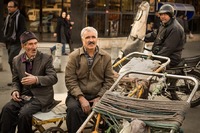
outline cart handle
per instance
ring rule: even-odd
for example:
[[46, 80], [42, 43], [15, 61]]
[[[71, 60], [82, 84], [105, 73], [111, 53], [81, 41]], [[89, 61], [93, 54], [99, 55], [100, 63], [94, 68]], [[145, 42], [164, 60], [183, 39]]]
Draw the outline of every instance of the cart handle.
[[169, 57], [159, 56], [160, 55], [147, 54], [139, 52], [131, 52], [133, 53], [129, 53], [129, 54], [125, 56], [113, 65], [113, 68], [118, 66], [120, 64], [130, 56], [135, 55], [141, 55], [149, 57], [147, 58], [154, 57], [152, 58], [157, 58], [162, 59], [167, 61], [161, 65], [161, 67], [155, 72], [159, 72], [161, 70], [170, 63], [170, 58]]

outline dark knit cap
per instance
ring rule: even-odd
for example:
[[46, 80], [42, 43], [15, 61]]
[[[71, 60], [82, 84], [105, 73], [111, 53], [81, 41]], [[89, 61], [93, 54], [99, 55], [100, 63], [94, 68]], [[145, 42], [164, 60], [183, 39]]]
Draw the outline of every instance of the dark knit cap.
[[25, 31], [25, 32], [21, 34], [20, 39], [21, 44], [23, 44], [32, 39], [37, 39], [38, 41], [38, 39], [34, 33], [30, 31]]

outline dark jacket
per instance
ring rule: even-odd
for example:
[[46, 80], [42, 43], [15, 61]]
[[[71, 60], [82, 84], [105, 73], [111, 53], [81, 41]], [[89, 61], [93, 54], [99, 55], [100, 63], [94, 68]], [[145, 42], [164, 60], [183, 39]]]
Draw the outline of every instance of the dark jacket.
[[21, 93], [28, 87], [28, 88], [32, 93], [34, 97], [38, 99], [41, 103], [43, 108], [42, 111], [48, 111], [49, 108], [48, 107], [53, 104], [54, 100], [54, 95], [53, 86], [57, 81], [58, 80], [57, 77], [56, 72], [52, 64], [53, 58], [52, 60], [52, 56], [45, 54], [42, 53], [38, 51], [33, 63], [33, 67], [32, 72], [33, 75], [38, 77], [38, 79], [39, 83], [30, 86], [25, 86], [21, 84], [21, 82], [22, 78], [26, 76], [25, 73], [26, 69], [25, 68], [25, 63], [22, 62], [23, 54], [16, 56], [13, 61], [13, 75], [12, 79], [13, 83], [14, 84], [12, 89], [14, 90], [18, 90]]
[[[5, 20], [4, 26], [3, 29], [3, 33], [5, 33], [3, 39], [4, 37], [4, 42], [7, 44], [17, 44], [21, 46], [20, 40], [20, 36], [25, 30], [26, 32], [26, 22], [25, 18], [19, 11], [18, 9], [16, 12], [12, 14], [7, 16], [8, 21]], [[14, 32], [16, 32], [16, 36], [12, 37], [13, 33]], [[10, 25], [9, 22], [9, 16], [11, 21], [10, 20]], [[15, 21], [19, 20], [18, 21], [18, 22]], [[13, 30], [17, 30], [15, 31]]]
[[69, 55], [69, 59], [66, 68], [65, 75], [65, 79], [66, 85], [68, 89], [68, 93], [73, 96], [76, 97], [79, 95], [89, 95], [91, 99], [92, 99], [98, 96], [102, 97], [106, 90], [110, 89], [110, 88], [114, 82], [113, 75], [113, 71], [112, 67], [111, 58], [109, 54], [100, 48], [99, 51], [95, 57], [95, 59], [92, 66], [90, 70], [89, 71], [87, 60], [84, 53], [83, 47], [74, 51]]
[[182, 51], [184, 46], [185, 40], [185, 35], [183, 27], [182, 27], [176, 19], [172, 18], [168, 23], [159, 27], [159, 30], [153, 45], [152, 52], [157, 55], [169, 57], [171, 59], [170, 66], [176, 66], [181, 60]]
[[69, 43], [69, 35], [68, 35], [70, 28], [70, 26], [64, 18], [60, 17], [57, 19], [57, 24], [55, 33], [57, 33], [57, 42], [60, 43]]

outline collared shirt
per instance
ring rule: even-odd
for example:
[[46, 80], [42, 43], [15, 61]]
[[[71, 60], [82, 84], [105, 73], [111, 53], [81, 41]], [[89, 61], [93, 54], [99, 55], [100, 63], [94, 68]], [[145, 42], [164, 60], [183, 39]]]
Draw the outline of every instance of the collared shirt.
[[32, 74], [33, 63], [33, 59], [28, 58], [28, 57], [25, 53], [22, 57], [22, 59], [21, 59], [23, 63], [26, 63], [26, 72], [28, 72], [28, 73]]
[[89, 55], [84, 47], [84, 50], [85, 56], [87, 60], [88, 64], [88, 67], [90, 70], [92, 66], [94, 61], [95, 57], [99, 50], [97, 46], [95, 49], [94, 57], [93, 55], [93, 57], [89, 56]]
[[[27, 58], [29, 57], [25, 54], [24, 54], [21, 59], [22, 62], [25, 63], [26, 68], [26, 72], [32, 74], [33, 63], [33, 59]], [[30, 86], [25, 86], [23, 89], [23, 90], [22, 94], [25, 95], [29, 96], [33, 96], [32, 92], [30, 91], [29, 87], [32, 87]]]

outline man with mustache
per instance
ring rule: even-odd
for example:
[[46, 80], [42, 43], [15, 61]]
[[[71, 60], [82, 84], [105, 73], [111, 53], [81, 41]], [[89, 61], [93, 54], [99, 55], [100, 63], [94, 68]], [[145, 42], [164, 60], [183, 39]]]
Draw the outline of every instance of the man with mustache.
[[154, 37], [155, 38], [154, 43], [152, 49], [153, 54], [163, 56], [169, 57], [171, 60], [171, 61], [168, 67], [173, 67], [179, 64], [181, 60], [182, 51], [185, 43], [185, 35], [183, 27], [181, 26], [174, 16], [174, 8], [169, 4], [165, 4], [160, 8], [158, 12], [160, 15], [161, 24], [159, 28], [158, 33], [153, 32], [148, 35], [146, 35], [145, 41], [148, 41], [148, 38]]
[[12, 79], [13, 83], [11, 95], [12, 99], [4, 106], [0, 115], [0, 133], [15, 133], [16, 125], [18, 128], [18, 133], [32, 133], [32, 115], [40, 111], [44, 112], [49, 111], [55, 104], [53, 86], [57, 81], [57, 77], [56, 72], [52, 64], [53, 59], [51, 55], [44, 54], [37, 50], [38, 44], [38, 40], [34, 33], [26, 31], [20, 36], [21, 45], [25, 52], [17, 56], [13, 60], [13, 77]]
[[68, 90], [68, 95], [66, 100], [67, 112], [67, 120], [66, 120], [68, 131], [70, 133], [76, 133], [76, 132], [85, 120], [90, 112], [92, 108], [95, 104], [112, 85], [114, 83], [112, 66], [111, 59], [110, 55], [106, 52], [98, 47], [97, 44], [98, 34], [96, 29], [92, 27], [85, 27], [81, 32], [81, 37], [83, 45], [82, 47], [74, 51], [69, 55], [69, 59], [66, 68], [65, 74], [65, 78], [66, 86]]

